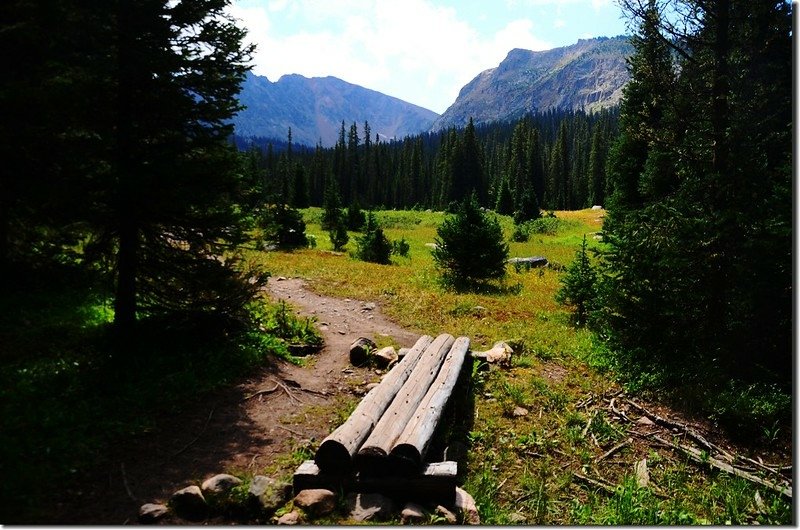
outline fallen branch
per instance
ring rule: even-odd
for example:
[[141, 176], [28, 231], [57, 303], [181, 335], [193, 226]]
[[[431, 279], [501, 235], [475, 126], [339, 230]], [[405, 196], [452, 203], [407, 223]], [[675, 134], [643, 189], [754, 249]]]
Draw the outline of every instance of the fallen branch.
[[611, 399], [609, 406], [613, 413], [619, 417], [623, 418], [625, 420], [630, 423], [632, 423], [632, 420], [622, 411], [616, 408], [615, 403], [616, 399], [615, 397]]
[[254, 397], [266, 394], [269, 394], [277, 390], [278, 390], [279, 386], [276, 384], [273, 388], [269, 389], [263, 389], [256, 392], [242, 399], [242, 401], [246, 401]]
[[671, 429], [677, 429], [696, 441], [710, 452], [717, 450], [723, 454], [727, 453], [723, 450], [717, 448], [711, 444], [701, 435], [687, 425], [672, 421], [662, 417], [649, 411], [640, 405], [631, 400], [625, 400], [628, 404], [653, 421], [658, 424]]
[[661, 443], [681, 452], [696, 462], [702, 464], [708, 464], [717, 469], [739, 477], [751, 482], [768, 488], [782, 494], [788, 498], [792, 498], [792, 490], [790, 486], [773, 483], [714, 458], [705, 456], [697, 448], [684, 446], [670, 442], [659, 437], [655, 436], [654, 438]]
[[582, 432], [582, 436], [585, 438], [597, 413], [596, 409], [594, 412], [587, 422], [586, 426], [585, 427]]
[[610, 495], [614, 494], [616, 488], [612, 485], [604, 481], [593, 479], [576, 472], [573, 472], [573, 476], [583, 482], [589, 485], [600, 489], [606, 493]]
[[215, 409], [215, 405], [211, 410], [209, 414], [203, 427], [198, 435], [191, 441], [178, 451], [171, 456], [173, 457], [177, 456], [182, 453], [197, 441], [202, 435], [205, 431], [209, 423]]
[[630, 443], [630, 439], [616, 445], [599, 457], [595, 459], [595, 464], [609, 457]]

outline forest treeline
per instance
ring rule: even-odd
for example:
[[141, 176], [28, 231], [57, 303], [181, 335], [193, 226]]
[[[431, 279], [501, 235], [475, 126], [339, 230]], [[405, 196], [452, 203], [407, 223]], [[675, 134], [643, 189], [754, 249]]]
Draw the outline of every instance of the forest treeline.
[[290, 129], [285, 140], [236, 137], [236, 144], [247, 153], [245, 171], [252, 186], [265, 190], [265, 199], [281, 197], [296, 208], [324, 205], [326, 187], [334, 184], [344, 204], [356, 203], [366, 208], [427, 209], [442, 210], [475, 192], [481, 205], [507, 215], [519, 209], [526, 194], [531, 194], [540, 208], [551, 210], [579, 209], [604, 202], [606, 191], [606, 165], [609, 149], [618, 133], [618, 109], [613, 108], [594, 113], [579, 111], [553, 110], [527, 115], [515, 121], [474, 125], [471, 120], [463, 130], [453, 128], [387, 141], [372, 133], [369, 123], [342, 123], [336, 145], [330, 148], [292, 145]]

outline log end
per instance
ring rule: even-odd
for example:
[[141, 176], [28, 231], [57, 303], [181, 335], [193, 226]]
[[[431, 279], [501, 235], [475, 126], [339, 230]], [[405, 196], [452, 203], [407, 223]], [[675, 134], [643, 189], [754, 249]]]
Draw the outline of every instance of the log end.
[[353, 459], [353, 466], [359, 473], [365, 476], [384, 476], [390, 473], [389, 460], [388, 455], [385, 450], [374, 446], [365, 446], [360, 449]]
[[322, 442], [315, 455], [314, 461], [321, 471], [327, 474], [336, 475], [342, 475], [350, 473], [353, 468], [352, 458], [345, 446], [336, 440], [327, 439]]
[[395, 446], [392, 450], [390, 456], [390, 466], [395, 473], [402, 476], [408, 476], [418, 474], [422, 467], [422, 456], [419, 451], [414, 445], [407, 443], [402, 443]]

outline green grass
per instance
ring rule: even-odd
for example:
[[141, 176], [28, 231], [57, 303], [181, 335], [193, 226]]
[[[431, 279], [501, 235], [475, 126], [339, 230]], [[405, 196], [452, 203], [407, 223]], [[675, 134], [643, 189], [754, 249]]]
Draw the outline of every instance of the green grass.
[[[446, 216], [441, 212], [374, 212], [389, 239], [405, 239], [409, 244], [408, 258], [393, 257], [392, 265], [376, 265], [357, 261], [345, 253], [332, 253], [327, 236], [318, 227], [319, 209], [304, 210], [309, 232], [318, 234], [318, 247], [289, 253], [253, 253], [249, 256], [277, 275], [304, 277], [321, 294], [380, 302], [382, 310], [401, 325], [422, 334], [450, 333], [469, 336], [474, 350], [488, 349], [497, 340], [517, 339], [522, 346], [509, 369], [473, 370], [474, 420], [468, 435], [470, 446], [464, 487], [474, 496], [484, 524], [710, 524], [788, 523], [791, 519], [790, 503], [770, 492], [702, 469], [665, 450], [630, 446], [598, 464], [594, 461], [611, 447], [629, 438], [630, 425], [619, 424], [598, 404], [591, 410], [578, 410], [574, 407], [590, 394], [600, 395], [616, 387], [601, 343], [588, 331], [572, 327], [569, 310], [553, 302], [561, 274], [557, 269], [570, 263], [584, 236], [601, 231], [601, 211], [557, 212], [557, 221], [546, 221], [555, 228], [530, 235], [528, 242], [510, 242], [510, 256], [543, 256], [558, 266], [517, 273], [510, 265], [504, 282], [484, 292], [453, 292], [442, 287], [430, 253], [437, 227]], [[640, 488], [630, 477], [635, 460], [650, 458], [652, 486]], [[575, 472], [601, 477], [616, 487], [612, 496], [595, 490], [573, 479]], [[515, 230], [510, 217], [498, 216], [507, 241]], [[511, 413], [518, 405], [529, 410], [526, 416], [516, 417]], [[755, 509], [755, 491], [759, 491], [764, 508]], [[602, 244], [592, 237], [586, 237], [590, 249]]]

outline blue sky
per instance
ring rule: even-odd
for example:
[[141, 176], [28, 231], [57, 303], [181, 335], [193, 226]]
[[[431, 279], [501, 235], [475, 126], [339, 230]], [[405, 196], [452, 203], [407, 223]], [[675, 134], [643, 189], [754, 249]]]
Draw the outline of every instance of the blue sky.
[[229, 10], [249, 32], [247, 40], [258, 45], [253, 72], [275, 81], [283, 75], [295, 73], [310, 77], [331, 75], [441, 113], [454, 102], [460, 89], [482, 71], [497, 66], [512, 48], [543, 50], [575, 43], [580, 38], [627, 34], [626, 23], [615, 0], [235, 0]]

